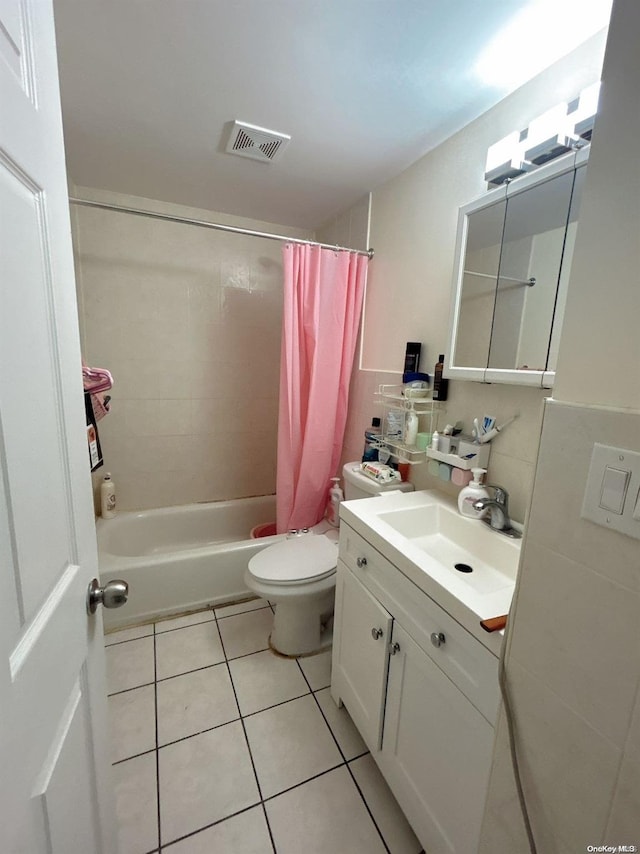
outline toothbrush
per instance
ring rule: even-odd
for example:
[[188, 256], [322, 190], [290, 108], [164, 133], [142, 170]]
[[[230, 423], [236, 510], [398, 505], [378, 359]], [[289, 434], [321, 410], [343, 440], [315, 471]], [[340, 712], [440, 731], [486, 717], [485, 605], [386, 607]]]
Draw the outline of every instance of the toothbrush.
[[514, 421], [520, 414], [516, 414], [505, 422], [479, 437], [478, 442], [481, 444], [487, 443], [497, 436], [503, 429]]

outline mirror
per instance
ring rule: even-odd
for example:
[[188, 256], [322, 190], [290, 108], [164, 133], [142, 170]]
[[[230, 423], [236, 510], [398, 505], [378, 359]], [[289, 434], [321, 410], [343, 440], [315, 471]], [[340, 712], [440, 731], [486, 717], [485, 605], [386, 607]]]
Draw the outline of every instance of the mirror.
[[495, 190], [460, 210], [450, 345], [447, 376], [491, 382], [505, 382], [550, 387], [553, 381], [582, 190], [586, 169], [588, 148], [569, 155]]

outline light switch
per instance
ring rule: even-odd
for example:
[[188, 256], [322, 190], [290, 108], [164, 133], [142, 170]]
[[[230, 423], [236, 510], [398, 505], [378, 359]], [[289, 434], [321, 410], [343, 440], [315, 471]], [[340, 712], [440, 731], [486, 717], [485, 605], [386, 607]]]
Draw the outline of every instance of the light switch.
[[630, 477], [630, 472], [628, 471], [606, 466], [602, 480], [602, 485], [599, 506], [603, 509], [620, 515], [622, 514], [628, 485]]
[[593, 447], [581, 513], [582, 517], [606, 528], [640, 539], [640, 452], [596, 443]]

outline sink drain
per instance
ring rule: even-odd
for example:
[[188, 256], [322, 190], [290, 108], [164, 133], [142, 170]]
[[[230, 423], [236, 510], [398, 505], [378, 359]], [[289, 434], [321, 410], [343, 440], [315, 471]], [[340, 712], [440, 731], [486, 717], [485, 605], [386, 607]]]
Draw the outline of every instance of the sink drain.
[[454, 566], [455, 569], [463, 573], [469, 573], [473, 572], [473, 568], [469, 565], [465, 563], [456, 563]]

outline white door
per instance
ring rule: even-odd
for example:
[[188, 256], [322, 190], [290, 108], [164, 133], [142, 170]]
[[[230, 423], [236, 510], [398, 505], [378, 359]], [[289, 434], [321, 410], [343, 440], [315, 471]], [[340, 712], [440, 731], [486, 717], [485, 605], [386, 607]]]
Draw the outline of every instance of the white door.
[[49, 0], [0, 0], [0, 781], [0, 851], [7, 854], [112, 854], [116, 849], [109, 791], [102, 617], [88, 617], [84, 608], [87, 586], [97, 570], [70, 233], [52, 9]]

